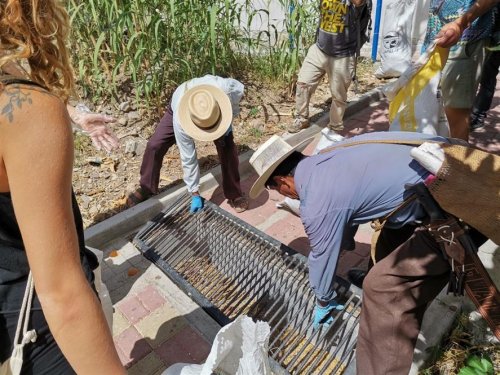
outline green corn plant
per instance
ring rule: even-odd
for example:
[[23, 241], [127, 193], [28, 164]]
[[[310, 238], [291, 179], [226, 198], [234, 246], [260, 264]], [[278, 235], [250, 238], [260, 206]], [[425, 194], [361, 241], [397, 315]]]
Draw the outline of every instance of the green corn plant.
[[[257, 8], [257, 1], [201, 0], [66, 0], [72, 26], [71, 45], [72, 57], [82, 94], [94, 100], [119, 100], [121, 93], [133, 94], [140, 105], [156, 107], [163, 104], [166, 97], [183, 81], [207, 73], [240, 77], [251, 72], [253, 77], [271, 78], [286, 85], [292, 81], [307, 47], [313, 40], [317, 22], [317, 1], [279, 0], [286, 14], [282, 25], [277, 25], [270, 19], [267, 7]], [[263, 30], [257, 32], [251, 30], [252, 21], [258, 18], [263, 23]], [[266, 1], [269, 10], [270, 1]]]

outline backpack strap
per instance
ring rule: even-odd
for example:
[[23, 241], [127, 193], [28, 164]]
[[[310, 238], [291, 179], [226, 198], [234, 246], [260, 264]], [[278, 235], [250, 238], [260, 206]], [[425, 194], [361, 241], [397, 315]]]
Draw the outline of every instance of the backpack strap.
[[17, 84], [22, 84], [36, 86], [48, 91], [48, 89], [44, 86], [36, 82], [23, 78], [10, 75], [7, 75], [3, 74], [5, 75], [0, 75], [0, 84], [6, 85]]

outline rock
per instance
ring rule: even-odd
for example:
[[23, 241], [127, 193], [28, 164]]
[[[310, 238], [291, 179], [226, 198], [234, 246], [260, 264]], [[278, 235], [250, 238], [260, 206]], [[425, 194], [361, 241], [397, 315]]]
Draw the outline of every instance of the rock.
[[80, 197], [81, 203], [81, 208], [86, 209], [88, 209], [91, 201], [91, 198], [89, 196], [85, 195], [81, 195]]
[[138, 111], [132, 111], [127, 114], [129, 124], [130, 123], [134, 123], [140, 120], [141, 118], [141, 116]]
[[119, 109], [123, 112], [129, 112], [132, 108], [129, 101], [124, 101], [119, 104]]
[[482, 345], [490, 343], [493, 344], [498, 341], [487, 324], [478, 311], [472, 311], [468, 317], [470, 325], [472, 336], [472, 341], [471, 339], [473, 345]]
[[123, 116], [122, 116], [120, 117], [119, 117], [117, 122], [122, 126], [123, 126], [127, 125], [128, 121], [127, 117]]
[[101, 165], [103, 161], [101, 157], [90, 157], [86, 159], [87, 163], [91, 164], [89, 165], [97, 166]]
[[136, 140], [130, 139], [131, 140], [127, 140], [125, 144], [125, 153], [135, 155], [138, 147], [138, 144]]
[[140, 156], [142, 156], [144, 153], [146, 148], [147, 142], [143, 140], [137, 142], [137, 146], [136, 148], [135, 155]]

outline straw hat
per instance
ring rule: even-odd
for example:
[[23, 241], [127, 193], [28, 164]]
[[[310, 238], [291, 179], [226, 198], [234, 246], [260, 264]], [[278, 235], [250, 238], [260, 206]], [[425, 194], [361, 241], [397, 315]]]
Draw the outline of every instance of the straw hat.
[[295, 151], [302, 152], [305, 148], [314, 138], [312, 137], [298, 144], [297, 146], [293, 147], [277, 135], [273, 135], [272, 137], [257, 149], [250, 159], [250, 163], [256, 171], [259, 176], [253, 185], [249, 193], [249, 197], [253, 199], [257, 198], [265, 188], [265, 183], [280, 164], [291, 154]]
[[196, 86], [186, 91], [180, 100], [178, 108], [179, 121], [182, 128], [188, 135], [197, 140], [204, 141], [212, 141], [218, 139], [226, 133], [232, 122], [232, 108], [230, 100], [226, 93], [221, 89], [216, 86], [204, 84]]

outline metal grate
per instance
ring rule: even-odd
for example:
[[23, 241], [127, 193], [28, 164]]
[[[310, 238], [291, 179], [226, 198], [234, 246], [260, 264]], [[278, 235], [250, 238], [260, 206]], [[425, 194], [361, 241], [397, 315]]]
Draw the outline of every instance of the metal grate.
[[346, 307], [342, 312], [337, 313], [329, 330], [321, 329], [313, 332], [311, 319], [315, 300], [308, 281], [308, 271], [305, 257], [207, 201], [204, 210], [194, 215], [189, 213], [190, 196], [185, 195], [153, 219], [134, 237], [134, 242], [147, 258], [156, 264], [221, 325], [225, 325], [239, 315], [245, 314], [257, 319], [266, 321], [271, 325], [270, 356], [291, 374], [340, 374], [353, 361], [360, 310], [361, 299], [359, 295], [348, 288], [348, 283], [338, 278], [336, 288]]

